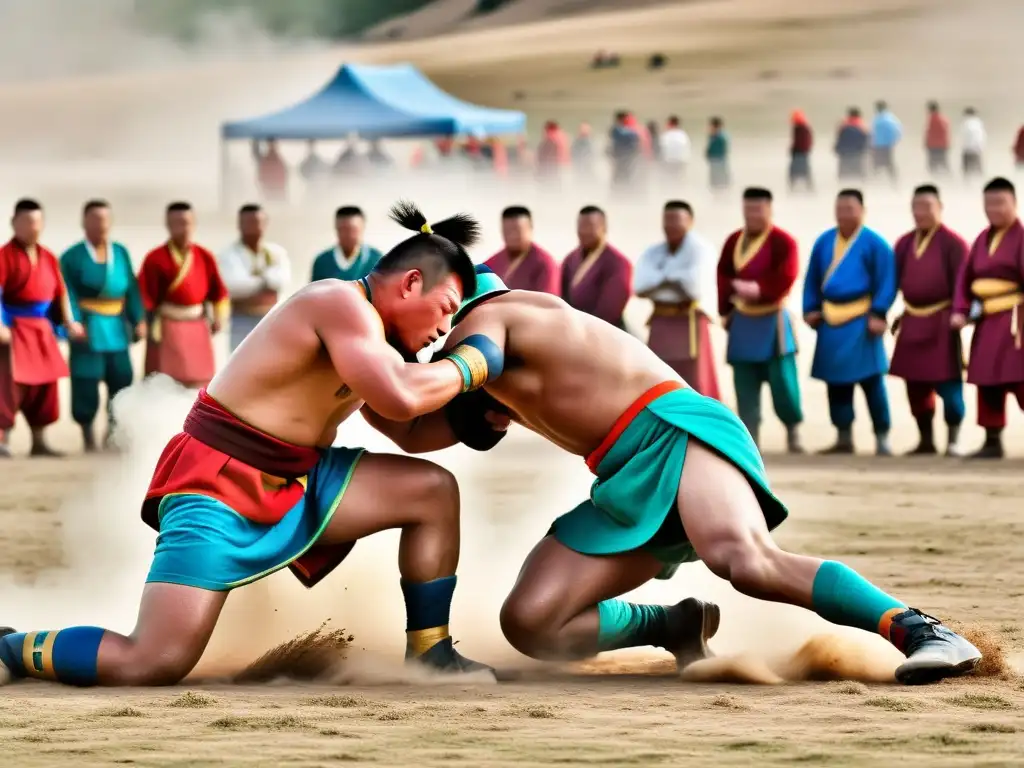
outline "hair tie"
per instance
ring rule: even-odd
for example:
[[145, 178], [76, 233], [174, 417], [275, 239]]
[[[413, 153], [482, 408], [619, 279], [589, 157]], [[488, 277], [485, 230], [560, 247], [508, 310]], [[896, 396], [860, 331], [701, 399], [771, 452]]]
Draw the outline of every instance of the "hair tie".
[[420, 231], [425, 234], [432, 235], [433, 231], [429, 223], [426, 223], [421, 226]]

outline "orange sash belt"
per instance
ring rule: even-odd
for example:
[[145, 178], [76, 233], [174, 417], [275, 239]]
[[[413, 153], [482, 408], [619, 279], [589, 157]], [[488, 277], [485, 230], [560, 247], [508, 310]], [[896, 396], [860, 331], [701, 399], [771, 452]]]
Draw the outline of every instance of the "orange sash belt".
[[616, 420], [608, 434], [594, 451], [589, 454], [585, 460], [588, 467], [592, 473], [596, 474], [598, 466], [633, 420], [651, 403], [667, 393], [687, 387], [682, 381], [665, 381], [650, 388], [634, 401]]

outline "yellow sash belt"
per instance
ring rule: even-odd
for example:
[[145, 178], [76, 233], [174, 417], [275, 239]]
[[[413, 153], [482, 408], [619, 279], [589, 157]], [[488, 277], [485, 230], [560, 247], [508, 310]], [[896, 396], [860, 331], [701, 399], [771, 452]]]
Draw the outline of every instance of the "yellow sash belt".
[[993, 278], [980, 278], [971, 282], [971, 292], [976, 296], [982, 299], [982, 310], [985, 315], [990, 315], [1010, 311], [1010, 328], [1016, 350], [1022, 348], [1022, 334], [1020, 324], [1020, 314], [1019, 307], [1024, 301], [1024, 294], [1021, 290], [1020, 284], [1015, 281]]
[[699, 310], [699, 303], [695, 302], [672, 304], [655, 302], [652, 317], [680, 317], [685, 315], [688, 320], [688, 327], [690, 359], [696, 359], [698, 352], [697, 319], [697, 314]]
[[83, 298], [78, 301], [80, 309], [94, 314], [113, 317], [120, 316], [123, 312], [125, 304], [124, 299], [101, 298]]
[[824, 300], [822, 307], [822, 316], [826, 323], [833, 326], [841, 325], [868, 314], [871, 308], [871, 296], [865, 296], [855, 300], [840, 303]]
[[206, 307], [202, 304], [186, 305], [180, 305], [168, 303], [162, 303], [157, 309], [150, 328], [150, 337], [154, 343], [162, 342], [162, 318], [181, 321], [201, 319], [204, 315]]
[[768, 304], [759, 304], [747, 302], [741, 299], [733, 298], [732, 302], [736, 310], [741, 314], [752, 317], [757, 317], [766, 316], [777, 313], [783, 306], [783, 302], [780, 301]]
[[905, 314], [915, 317], [927, 317], [932, 316], [950, 307], [953, 303], [949, 298], [929, 305], [918, 306], [905, 302]]

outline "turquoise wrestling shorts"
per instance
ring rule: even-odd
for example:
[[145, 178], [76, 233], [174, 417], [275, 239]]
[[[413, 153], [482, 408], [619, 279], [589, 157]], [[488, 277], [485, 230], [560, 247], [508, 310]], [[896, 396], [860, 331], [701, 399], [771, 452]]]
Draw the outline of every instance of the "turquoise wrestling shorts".
[[202, 486], [202, 492], [191, 492], [187, 487], [160, 495], [157, 510], [159, 535], [147, 582], [164, 582], [217, 591], [230, 590], [263, 578], [288, 565], [305, 586], [311, 586], [345, 558], [353, 544], [319, 547], [315, 544], [334, 517], [364, 450], [347, 448], [327, 448], [305, 477], [290, 480], [271, 476], [183, 434], [187, 442], [175, 455], [176, 464], [200, 464], [210, 467], [196, 483], [197, 472], [184, 468], [180, 475], [193, 480], [183, 485]]
[[574, 551], [592, 555], [615, 554], [639, 549], [650, 552], [665, 566], [657, 578], [669, 579], [680, 564], [699, 560], [687, 538], [678, 512], [677, 497], [689, 436], [696, 438], [744, 472], [760, 503], [770, 530], [784, 522], [789, 512], [770, 490], [762, 458], [747, 429], [725, 405], [677, 382], [666, 382], [645, 393], [621, 416], [604, 442], [586, 461], [596, 476], [589, 499], [555, 521], [551, 531], [557, 540]]

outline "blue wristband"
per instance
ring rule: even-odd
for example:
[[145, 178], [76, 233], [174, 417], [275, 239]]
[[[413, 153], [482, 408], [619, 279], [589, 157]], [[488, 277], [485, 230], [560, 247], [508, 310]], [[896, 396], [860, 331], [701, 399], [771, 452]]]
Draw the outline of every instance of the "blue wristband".
[[463, 392], [478, 389], [501, 374], [503, 370], [504, 353], [493, 340], [481, 334], [474, 334], [461, 341], [446, 357], [456, 364], [462, 374], [463, 382]]

